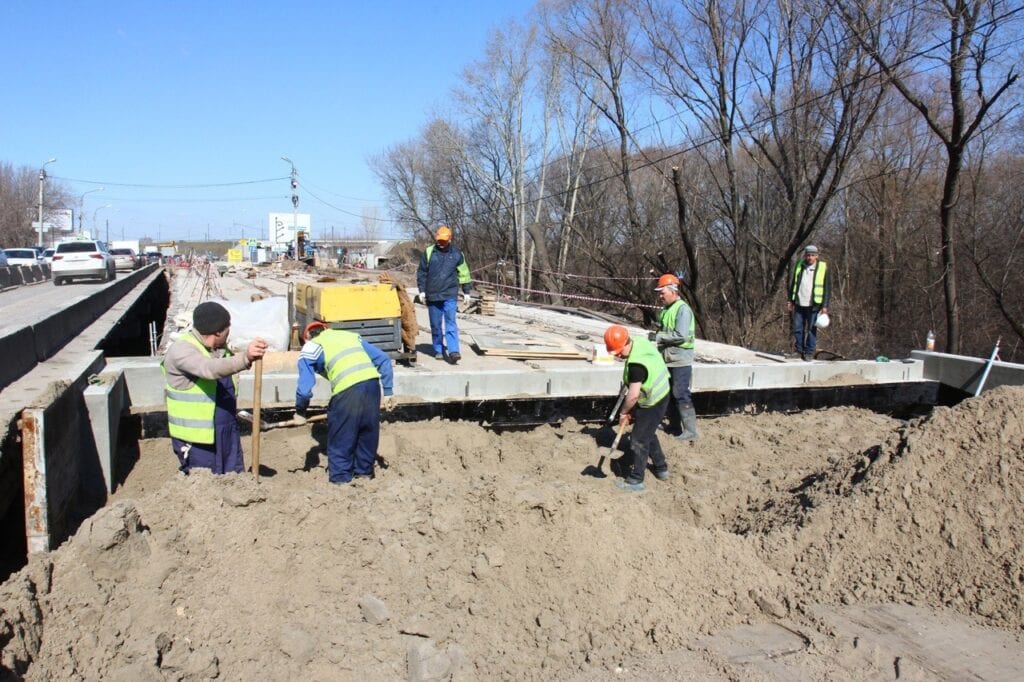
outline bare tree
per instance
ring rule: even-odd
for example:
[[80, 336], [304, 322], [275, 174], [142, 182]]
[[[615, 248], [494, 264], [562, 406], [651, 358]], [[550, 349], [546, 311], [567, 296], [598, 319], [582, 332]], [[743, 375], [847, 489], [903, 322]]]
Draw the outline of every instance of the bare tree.
[[[960, 177], [968, 145], [981, 129], [1007, 115], [1008, 110], [998, 111], [993, 108], [1018, 79], [1014, 58], [1001, 65], [1004, 55], [997, 40], [1017, 29], [1014, 17], [1020, 10], [1001, 0], [934, 0], [913, 5], [887, 0], [850, 0], [839, 3], [847, 23], [860, 43], [869, 53], [892, 84], [920, 114], [946, 150], [946, 167], [939, 210], [946, 316], [946, 349], [952, 353], [960, 352], [961, 340], [956, 253], [955, 212], [960, 190]], [[936, 83], [913, 77], [913, 70], [924, 62], [939, 60], [947, 71], [947, 100], [937, 107], [930, 96]]]

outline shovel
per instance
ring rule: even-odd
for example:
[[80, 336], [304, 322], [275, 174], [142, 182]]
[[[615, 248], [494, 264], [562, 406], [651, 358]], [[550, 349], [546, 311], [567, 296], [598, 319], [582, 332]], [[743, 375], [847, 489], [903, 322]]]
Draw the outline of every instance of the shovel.
[[[269, 423], [263, 421], [260, 425], [260, 431], [266, 431], [278, 428], [282, 428], [293, 427], [327, 420], [328, 414], [323, 414], [315, 415], [308, 418], [303, 422], [297, 421], [294, 417], [284, 421]], [[237, 416], [244, 421], [253, 423], [253, 415], [246, 411], [238, 411]]]
[[583, 472], [583, 474], [597, 478], [606, 478], [607, 476], [604, 470], [605, 459], [613, 456], [618, 447], [627, 426], [626, 424], [620, 424], [617, 430], [616, 435], [611, 446], [607, 452], [602, 451], [597, 466], [589, 465]]
[[[603, 469], [605, 458], [612, 455], [618, 446], [625, 429], [620, 423], [616, 436], [610, 449], [607, 453], [601, 451], [598, 466], [588, 465], [581, 474], [598, 478], [603, 478], [607, 477]], [[608, 418], [609, 423], [615, 421], [627, 393], [628, 387], [623, 386], [620, 391], [617, 401], [611, 413]]]

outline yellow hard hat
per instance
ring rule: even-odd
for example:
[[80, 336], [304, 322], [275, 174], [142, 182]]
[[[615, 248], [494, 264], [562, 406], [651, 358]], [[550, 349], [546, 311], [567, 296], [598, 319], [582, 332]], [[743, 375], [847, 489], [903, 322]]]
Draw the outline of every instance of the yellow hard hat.
[[452, 232], [450, 228], [445, 225], [441, 225], [437, 230], [435, 236], [436, 241], [441, 242], [449, 242], [452, 237]]

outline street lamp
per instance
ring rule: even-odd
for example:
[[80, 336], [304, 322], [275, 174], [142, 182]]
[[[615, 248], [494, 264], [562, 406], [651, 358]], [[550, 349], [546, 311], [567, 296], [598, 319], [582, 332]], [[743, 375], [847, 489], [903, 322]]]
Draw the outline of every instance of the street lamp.
[[44, 210], [43, 193], [44, 182], [47, 177], [45, 167], [51, 163], [55, 162], [58, 160], [54, 157], [45, 162], [40, 169], [39, 174], [39, 192], [38, 215], [38, 239], [37, 243], [41, 246], [43, 245], [43, 214]]
[[89, 193], [104, 191], [105, 187], [101, 187], [97, 188], [91, 189], [81, 194], [80, 198], [79, 223], [79, 232], [81, 233], [83, 229], [84, 198]]
[[[93, 224], [93, 237], [95, 240], [97, 234], [96, 225], [97, 214], [99, 210], [111, 207], [111, 204], [106, 204], [96, 208], [94, 211], [92, 224]], [[107, 237], [109, 238], [109, 229]]]

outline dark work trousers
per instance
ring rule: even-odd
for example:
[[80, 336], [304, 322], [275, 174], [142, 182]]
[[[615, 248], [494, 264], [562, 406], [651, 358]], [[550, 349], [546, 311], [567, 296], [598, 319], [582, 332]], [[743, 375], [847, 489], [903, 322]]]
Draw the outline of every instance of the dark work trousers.
[[634, 423], [631, 437], [630, 446], [633, 456], [629, 478], [635, 481], [643, 481], [647, 462], [649, 457], [654, 471], [667, 471], [666, 459], [657, 436], [658, 427], [666, 412], [669, 402], [669, 396], [667, 396], [653, 406], [646, 408], [637, 407], [634, 412]]
[[379, 441], [381, 389], [377, 378], [361, 382], [333, 396], [328, 406], [328, 439], [327, 450], [329, 479], [331, 483], [348, 483], [355, 477], [373, 477]]
[[693, 406], [691, 389], [692, 373], [692, 364], [687, 366], [669, 367], [671, 387], [671, 397], [677, 408], [675, 414], [669, 414], [670, 425], [677, 423], [682, 430], [682, 420], [681, 415], [683, 410]]
[[237, 403], [232, 377], [226, 377], [218, 380], [215, 400], [216, 406], [214, 420], [215, 440], [214, 444], [193, 444], [172, 437], [172, 447], [179, 460], [180, 471], [187, 474], [193, 467], [208, 468], [215, 474], [240, 473], [244, 471], [244, 461], [239, 428], [236, 415]]
[[816, 328], [815, 324], [819, 309], [814, 306], [795, 306], [793, 313], [793, 332], [795, 349], [796, 353], [813, 355], [816, 347]]

